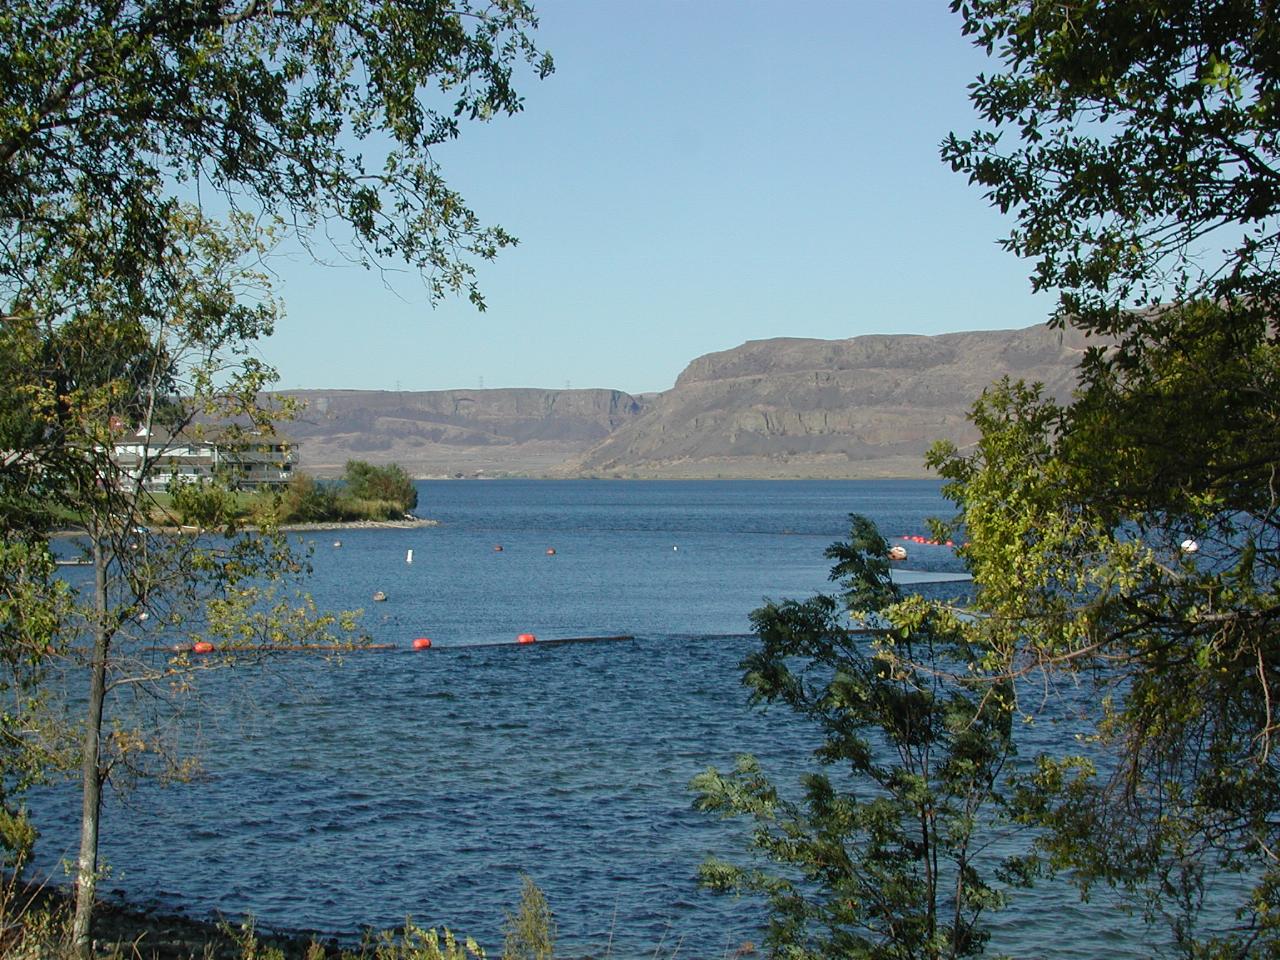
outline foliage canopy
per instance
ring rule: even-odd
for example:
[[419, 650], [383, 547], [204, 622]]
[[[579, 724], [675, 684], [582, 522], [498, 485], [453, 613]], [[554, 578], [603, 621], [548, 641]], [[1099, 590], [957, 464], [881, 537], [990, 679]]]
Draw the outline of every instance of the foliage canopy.
[[825, 771], [804, 776], [802, 800], [790, 799], [769, 780], [753, 757], [742, 757], [732, 774], [711, 769], [693, 780], [699, 809], [753, 819], [752, 846], [763, 862], [746, 869], [715, 859], [703, 865], [703, 881], [715, 889], [762, 893], [771, 905], [767, 942], [773, 955], [790, 957], [949, 958], [981, 954], [989, 935], [980, 918], [1004, 903], [1004, 891], [985, 877], [1001, 866], [982, 859], [985, 836], [1002, 802], [999, 777], [1013, 750], [1010, 690], [979, 672], [961, 623], [945, 607], [903, 597], [890, 578], [887, 545], [869, 519], [854, 515], [849, 541], [835, 544], [825, 554], [836, 561], [830, 578], [842, 580], [842, 601], [829, 596], [768, 604], [751, 615], [760, 647], [743, 660], [744, 680], [757, 704], [781, 703], [818, 726], [824, 739], [815, 754]]
[[[319, 226], [341, 222], [356, 261], [405, 260], [421, 271], [434, 297], [461, 289], [480, 305], [469, 260], [489, 257], [514, 239], [498, 227], [484, 227], [458, 194], [447, 186], [430, 151], [458, 135], [461, 122], [520, 110], [512, 72], [523, 61], [545, 77], [552, 65], [527, 37], [537, 20], [524, 0], [462, 1], [444, 8], [434, 4], [340, 0], [125, 0], [106, 2], [17, 0], [0, 13], [0, 90], [0, 299], [19, 303], [40, 289], [69, 307], [94, 282], [129, 284], [156, 266], [165, 240], [165, 226], [178, 199], [210, 194], [268, 220], [279, 218], [305, 238]], [[50, 266], [75, 265], [68, 277]]]
[[345, 464], [344, 481], [348, 495], [360, 500], [385, 501], [395, 505], [403, 515], [416, 508], [418, 501], [417, 490], [408, 474], [397, 463], [378, 467], [363, 461], [351, 460]]
[[[262, 263], [281, 232], [307, 243], [320, 232], [333, 239], [339, 253], [361, 264], [405, 261], [420, 273], [433, 300], [458, 291], [482, 307], [473, 266], [515, 240], [499, 227], [486, 227], [442, 178], [431, 150], [458, 135], [462, 123], [520, 109], [512, 77], [522, 65], [545, 77], [552, 65], [528, 37], [537, 22], [524, 0], [461, 1], [446, 8], [431, 3], [351, 0], [13, 0], [0, 11], [0, 555], [0, 689], [22, 707], [0, 716], [0, 837], [16, 844], [14, 794], [51, 761], [32, 749], [47, 664], [64, 653], [86, 670], [91, 686], [79, 738], [84, 810], [74, 937], [87, 957], [102, 786], [113, 776], [140, 769], [147, 739], [106, 721], [114, 702], [147, 683], [177, 688], [194, 663], [182, 655], [138, 660], [136, 651], [190, 629], [231, 649], [321, 637], [343, 625], [272, 592], [306, 567], [277, 536], [244, 537], [230, 522], [218, 547], [197, 536], [153, 537], [140, 529], [148, 512], [136, 475], [154, 467], [166, 451], [148, 448], [138, 468], [125, 468], [114, 451], [123, 431], [185, 428], [198, 435], [204, 423], [231, 424], [248, 434], [269, 433], [276, 413], [259, 402], [274, 373], [251, 355], [253, 341], [270, 333], [278, 312]], [[75, 610], [52, 570], [48, 531], [71, 515], [85, 524], [94, 584]], [[194, 516], [223, 517], [216, 486], [181, 492], [184, 509]]]
[[[966, 33], [1002, 65], [972, 85], [972, 98], [986, 128], [944, 141], [942, 155], [1015, 220], [1004, 246], [1035, 263], [1032, 286], [1060, 294], [1053, 323], [1074, 325], [1100, 337], [1082, 359], [1079, 392], [1065, 403], [1026, 385], [1002, 383], [989, 390], [973, 409], [981, 440], [965, 451], [943, 444], [929, 458], [947, 482], [978, 588], [973, 632], [993, 671], [1063, 670], [1094, 686], [1103, 710], [1096, 732], [1103, 766], [1079, 757], [1044, 757], [1020, 800], [1024, 815], [1044, 828], [1045, 851], [1084, 885], [1103, 880], [1140, 892], [1151, 915], [1166, 918], [1179, 951], [1196, 955], [1253, 955], [1277, 944], [1279, 771], [1273, 746], [1280, 625], [1280, 276], [1274, 261], [1280, 239], [1280, 32], [1270, 5], [1249, 0], [1127, 0], [1079, 3], [954, 0]], [[1234, 924], [1206, 933], [1197, 909], [1206, 884], [1223, 872], [1248, 878]]]
[[1034, 287], [1062, 294], [1057, 320], [1106, 334], [1144, 333], [1143, 319], [1125, 311], [1123, 306], [1196, 300], [1273, 303], [1280, 291], [1273, 265], [1280, 240], [1277, 206], [1280, 201], [1280, 57], [1280, 26], [1268, 4], [1249, 0], [1130, 0], [1075, 3], [1016, 0], [952, 0], [967, 36], [1001, 62], [1002, 71], [977, 77], [970, 97], [986, 127], [965, 138], [953, 134], [943, 143], [942, 158], [985, 189], [993, 204], [1016, 219], [1004, 246], [1035, 262]]

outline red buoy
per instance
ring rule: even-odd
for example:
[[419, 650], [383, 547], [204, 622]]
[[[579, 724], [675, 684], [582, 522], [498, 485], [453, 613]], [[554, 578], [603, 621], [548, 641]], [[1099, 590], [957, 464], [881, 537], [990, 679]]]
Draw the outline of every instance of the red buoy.
[[413, 650], [424, 650], [432, 647], [432, 643], [431, 639], [424, 637], [420, 637], [413, 640], [412, 644]]
[[205, 641], [198, 641], [193, 644], [192, 651], [197, 654], [206, 654], [214, 652], [214, 646], [211, 642]]
[[523, 633], [517, 636], [517, 643], [522, 644], [529, 644], [534, 643], [536, 639], [535, 635], [528, 633]]

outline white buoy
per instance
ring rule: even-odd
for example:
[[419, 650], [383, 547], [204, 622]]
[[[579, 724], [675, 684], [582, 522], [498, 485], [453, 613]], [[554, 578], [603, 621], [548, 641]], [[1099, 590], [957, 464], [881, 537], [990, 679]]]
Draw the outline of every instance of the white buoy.
[[1182, 541], [1180, 545], [1180, 548], [1183, 553], [1192, 554], [1199, 552], [1200, 546], [1196, 540], [1189, 538]]
[[411, 564], [413, 561], [413, 549], [408, 549], [406, 556], [406, 563]]

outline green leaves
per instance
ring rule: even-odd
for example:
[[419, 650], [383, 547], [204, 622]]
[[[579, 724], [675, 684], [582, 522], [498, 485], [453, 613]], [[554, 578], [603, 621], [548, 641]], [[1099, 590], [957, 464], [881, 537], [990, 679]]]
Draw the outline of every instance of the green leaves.
[[849, 541], [832, 544], [823, 554], [827, 559], [836, 561], [831, 570], [829, 580], [843, 582], [845, 589], [841, 597], [848, 610], [856, 614], [869, 613], [884, 608], [901, 597], [889, 574], [888, 546], [874, 525], [864, 516], [850, 515], [851, 528]]
[[35, 839], [35, 830], [20, 802], [24, 788], [48, 775], [61, 763], [54, 744], [44, 736], [49, 718], [49, 694], [43, 684], [69, 641], [64, 623], [71, 610], [70, 590], [56, 577], [53, 557], [46, 543], [9, 528], [0, 537], [0, 668], [0, 698], [5, 706], [0, 714], [0, 859], [8, 868], [22, 865]]
[[48, 282], [53, 256], [70, 261], [86, 251], [60, 241], [77, 233], [75, 209], [90, 203], [121, 227], [110, 248], [121, 275], [143, 276], [152, 265], [152, 230], [174, 201], [173, 184], [195, 181], [264, 220], [290, 223], [303, 233], [338, 219], [351, 227], [352, 259], [369, 262], [388, 257], [408, 262], [420, 271], [433, 296], [462, 291], [476, 298], [472, 262], [513, 241], [503, 230], [484, 227], [440, 178], [430, 150], [459, 134], [458, 116], [480, 119], [522, 108], [513, 83], [518, 65], [545, 77], [553, 67], [527, 36], [537, 22], [527, 3], [456, 4], [449, 11], [403, 3], [250, 4], [141, 2], [90, 9], [72, 0], [36, 5], [23, 0], [0, 19], [0, 234], [0, 300], [13, 301]]
[[347, 495], [359, 500], [386, 501], [394, 505], [402, 515], [417, 507], [418, 495], [412, 480], [397, 463], [378, 467], [362, 461], [350, 460], [345, 465], [344, 480]]
[[1003, 904], [1003, 894], [984, 880], [976, 866], [981, 832], [991, 826], [1000, 800], [997, 780], [1012, 751], [1012, 698], [1006, 684], [983, 674], [965, 642], [962, 621], [946, 608], [901, 597], [888, 576], [887, 544], [867, 519], [852, 515], [850, 539], [827, 549], [845, 598], [855, 605], [853, 627], [843, 620], [840, 602], [825, 596], [766, 605], [751, 615], [760, 646], [743, 660], [744, 679], [756, 702], [783, 703], [818, 726], [824, 741], [814, 753], [823, 770], [804, 776], [799, 798], [780, 792], [752, 757], [742, 757], [730, 775], [711, 769], [692, 780], [696, 808], [725, 817], [746, 816], [754, 823], [750, 844], [758, 857], [750, 868], [711, 859], [701, 870], [703, 882], [717, 890], [758, 893], [770, 903], [769, 947], [780, 956], [957, 957], [980, 953], [987, 938], [979, 917]]
[[[123, 3], [14, 0], [0, 14], [0, 471], [0, 586], [0, 658], [32, 710], [0, 720], [0, 830], [18, 842], [11, 793], [43, 762], [32, 749], [44, 656], [74, 630], [85, 639], [90, 690], [82, 740], [85, 824], [77, 877], [76, 950], [88, 957], [101, 788], [111, 769], [140, 772], [155, 752], [153, 738], [111, 717], [121, 691], [148, 686], [160, 700], [182, 690], [195, 664], [182, 653], [164, 663], [138, 655], [140, 642], [187, 629], [230, 650], [316, 643], [354, 628], [348, 618], [319, 614], [305, 598], [284, 596], [281, 584], [305, 566], [278, 537], [237, 537], [227, 478], [172, 490], [178, 514], [198, 527], [221, 527], [228, 540], [149, 536], [141, 529], [152, 513], [148, 483], [162, 459], [216, 426], [222, 443], [261, 443], [280, 412], [259, 400], [275, 373], [251, 356], [255, 340], [270, 333], [278, 310], [260, 260], [286, 228], [307, 244], [317, 227], [339, 240], [341, 253], [368, 266], [393, 258], [418, 270], [433, 299], [460, 292], [482, 307], [473, 265], [516, 241], [498, 227], [485, 227], [445, 183], [430, 151], [459, 133], [459, 118], [483, 119], [521, 109], [513, 78], [521, 63], [545, 77], [552, 65], [527, 36], [537, 22], [524, 0], [434, 5], [396, 0], [244, 3], [222, 0], [133, 0]], [[39, 551], [55, 521], [83, 523], [94, 554], [94, 582], [74, 617]], [[403, 473], [371, 471], [359, 482], [393, 511], [410, 510], [417, 497]], [[199, 201], [207, 195], [229, 211], [221, 224], [208, 217]]]
[[[1280, 531], [1274, 522], [1275, 404], [1255, 386], [1274, 377], [1274, 349], [1253, 339], [1245, 316], [1199, 302], [1161, 315], [1146, 327], [1151, 336], [1123, 362], [1085, 367], [1083, 389], [1067, 408], [1043, 400], [1035, 389], [1003, 383], [990, 388], [973, 410], [982, 437], [968, 454], [940, 447], [933, 456], [969, 541], [962, 552], [976, 578], [975, 616], [966, 632], [987, 655], [986, 669], [1011, 676], [1037, 672], [1074, 674], [1096, 702], [1089, 759], [1049, 753], [1020, 785], [1014, 806], [1023, 822], [1042, 828], [1041, 848], [1052, 868], [1068, 869], [1083, 890], [1100, 881], [1130, 889], [1156, 917], [1167, 915], [1175, 895], [1198, 903], [1207, 877], [1242, 872], [1269, 886], [1278, 782], [1270, 758], [1274, 636], [1280, 593]], [[1181, 913], [1171, 933], [1189, 944], [1203, 936], [1195, 912]], [[1269, 925], [1246, 901], [1239, 907], [1252, 923]], [[1053, 713], [1063, 708], [1052, 698], [1040, 712]]]
[[[964, 34], [1000, 61], [997, 72], [977, 78], [970, 94], [984, 128], [943, 142], [942, 156], [1015, 220], [1003, 246], [1033, 261], [1032, 286], [1059, 294], [1053, 324], [1072, 324], [1100, 338], [1081, 359], [1079, 391], [1067, 405], [1047, 401], [1035, 387], [1005, 383], [989, 388], [972, 411], [981, 438], [970, 452], [939, 446], [932, 455], [969, 542], [963, 550], [977, 587], [971, 633], [991, 670], [1017, 675], [1039, 669], [1048, 685], [1069, 672], [1098, 705], [1086, 757], [1050, 754], [1022, 781], [1014, 804], [1022, 819], [1043, 829], [1041, 847], [1051, 867], [1070, 868], [1083, 889], [1100, 880], [1134, 892], [1149, 917], [1167, 917], [1174, 944], [1186, 955], [1251, 955], [1275, 950], [1275, 814], [1280, 788], [1271, 754], [1280, 546], [1275, 479], [1280, 462], [1280, 272], [1280, 136], [1276, 108], [1278, 26], [1266, 4], [1196, 0], [1143, 0], [1074, 4], [954, 0]], [[1241, 930], [1203, 934], [1197, 915], [1207, 876], [1245, 874], [1255, 893], [1239, 902]]]
[[1132, 324], [1121, 310], [1198, 298], [1223, 302], [1261, 297], [1272, 305], [1276, 294], [1271, 267], [1280, 239], [1275, 184], [1280, 165], [1274, 108], [1276, 24], [1265, 8], [1254, 3], [1211, 3], [1204, 0], [1125, 0], [1119, 3], [1073, 5], [999, 2], [951, 3], [963, 19], [962, 31], [1000, 62], [1000, 72], [978, 77], [970, 96], [985, 127], [966, 137], [950, 136], [942, 146], [943, 159], [983, 188], [995, 206], [1016, 218], [1004, 245], [1035, 262], [1034, 286], [1060, 294], [1056, 320], [1108, 335], [1123, 334]]

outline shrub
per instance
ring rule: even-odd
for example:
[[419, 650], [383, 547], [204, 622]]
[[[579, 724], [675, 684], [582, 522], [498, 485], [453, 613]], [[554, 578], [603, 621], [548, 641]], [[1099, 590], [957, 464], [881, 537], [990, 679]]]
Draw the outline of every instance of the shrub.
[[371, 944], [367, 944], [358, 956], [344, 953], [344, 960], [435, 960], [484, 960], [484, 951], [469, 937], [461, 944], [452, 932], [445, 928], [442, 936], [434, 928], [426, 930], [416, 926], [411, 920], [406, 920], [403, 930], [396, 932], [382, 932]]
[[212, 529], [224, 526], [233, 520], [240, 512], [235, 493], [213, 483], [184, 481], [176, 479], [169, 484], [170, 508], [181, 524], [195, 526], [205, 529]]
[[554, 918], [544, 895], [532, 879], [527, 876], [522, 876], [522, 890], [520, 902], [515, 914], [507, 912], [504, 926], [505, 938], [502, 960], [553, 960], [556, 929]]
[[344, 481], [347, 494], [352, 498], [358, 500], [389, 501], [397, 505], [401, 514], [409, 512], [417, 506], [418, 500], [417, 490], [408, 474], [397, 463], [378, 468], [364, 461], [348, 460], [345, 467]]
[[39, 905], [17, 903], [15, 889], [6, 888], [0, 900], [0, 955], [8, 960], [47, 960], [70, 955], [71, 915], [65, 905]]
[[388, 500], [366, 499], [359, 499], [347, 496], [339, 496], [338, 509], [343, 514], [342, 519], [347, 520], [370, 520], [374, 521], [399, 520], [404, 516], [404, 512], [397, 503]]
[[336, 491], [330, 486], [305, 473], [295, 473], [287, 486], [282, 499], [280, 519], [284, 522], [320, 522], [338, 518], [338, 497]]

